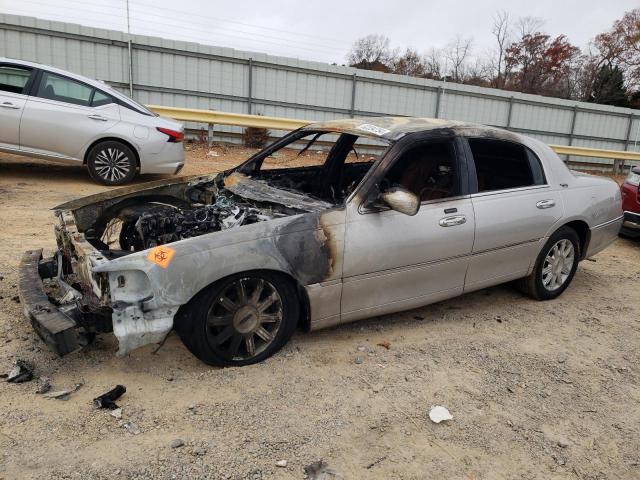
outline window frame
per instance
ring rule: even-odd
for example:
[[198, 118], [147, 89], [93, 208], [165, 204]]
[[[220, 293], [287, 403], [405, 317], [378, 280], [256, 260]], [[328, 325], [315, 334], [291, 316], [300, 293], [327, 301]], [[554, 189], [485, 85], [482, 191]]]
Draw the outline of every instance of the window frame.
[[360, 201], [357, 207], [358, 213], [362, 215], [392, 210], [388, 206], [372, 204], [380, 193], [380, 183], [395, 164], [407, 151], [424, 143], [450, 141], [454, 150], [455, 173], [458, 186], [458, 194], [450, 197], [421, 201], [420, 206], [438, 204], [468, 198], [471, 192], [471, 185], [469, 175], [470, 169], [464, 143], [458, 134], [439, 131], [423, 131], [405, 135], [402, 139], [391, 145], [384, 156], [378, 160], [377, 168], [372, 168], [361, 182], [360, 188], [354, 192], [359, 194]]
[[8, 67], [10, 68], [26, 70], [30, 72], [30, 75], [28, 79], [23, 88], [23, 93], [18, 93], [5, 90], [0, 90], [0, 94], [5, 95], [5, 94], [18, 95], [29, 96], [34, 84], [37, 71], [38, 70], [33, 67], [26, 65], [17, 64], [9, 62], [0, 62], [0, 67]]
[[[31, 96], [43, 100], [55, 102], [76, 107], [87, 108], [94, 108], [91, 104], [96, 87], [84, 82], [59, 73], [46, 70], [40, 70], [39, 72], [38, 79], [32, 90]], [[46, 75], [49, 75], [61, 78], [70, 82], [77, 83], [91, 90], [87, 105], [69, 102], [61, 100], [43, 97], [38, 94], [43, 84]]]
[[[470, 186], [470, 193], [472, 197], [486, 196], [514, 192], [540, 189], [549, 188], [548, 177], [544, 164], [536, 152], [525, 144], [516, 141], [499, 138], [473, 135], [475, 136], [464, 136], [463, 139], [465, 154], [467, 158], [468, 175]], [[468, 140], [481, 140], [506, 143], [519, 146], [524, 149], [525, 153], [529, 152], [533, 157], [526, 155], [531, 174], [531, 178], [534, 178], [531, 162], [535, 159], [538, 163], [542, 174], [544, 183], [496, 190], [479, 191], [477, 173], [475, 159]]]

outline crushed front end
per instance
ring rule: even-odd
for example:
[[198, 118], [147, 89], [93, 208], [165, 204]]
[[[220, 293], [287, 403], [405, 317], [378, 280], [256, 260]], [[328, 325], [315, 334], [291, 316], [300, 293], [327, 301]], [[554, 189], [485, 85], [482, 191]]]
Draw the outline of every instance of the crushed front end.
[[122, 355], [144, 345], [161, 342], [171, 331], [177, 311], [194, 291], [193, 271], [177, 274], [169, 265], [174, 255], [189, 255], [207, 248], [209, 241], [201, 242], [199, 238], [213, 238], [223, 231], [234, 230], [245, 225], [262, 224], [261, 231], [268, 231], [268, 222], [305, 212], [324, 210], [328, 204], [293, 192], [276, 189], [260, 181], [253, 181], [240, 174], [223, 175], [219, 174], [156, 182], [106, 192], [67, 203], [54, 209], [58, 220], [55, 230], [57, 250], [51, 258], [42, 258], [42, 250], [25, 252], [21, 263], [19, 289], [25, 312], [38, 334], [58, 355], [64, 355], [82, 347], [98, 333], [111, 331], [117, 337], [119, 346], [118, 354]]

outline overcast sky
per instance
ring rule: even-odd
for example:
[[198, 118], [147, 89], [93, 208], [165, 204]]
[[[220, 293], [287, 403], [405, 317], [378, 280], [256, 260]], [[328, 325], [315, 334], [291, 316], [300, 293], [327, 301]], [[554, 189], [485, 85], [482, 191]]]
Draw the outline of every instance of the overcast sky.
[[[481, 55], [493, 46], [491, 32], [492, 18], [498, 10], [507, 10], [513, 19], [523, 16], [536, 16], [544, 21], [543, 30], [553, 35], [564, 34], [576, 45], [584, 48], [593, 36], [609, 28], [614, 20], [621, 18], [624, 12], [638, 6], [638, 0], [487, 0], [483, 1], [373, 0], [366, 1], [326, 0], [318, 1], [270, 0], [129, 0], [131, 32], [230, 47], [240, 49], [342, 64], [353, 41], [370, 33], [384, 34], [391, 39], [393, 48], [411, 46], [422, 52], [432, 47], [443, 47], [457, 35], [473, 38], [474, 55]], [[18, 14], [127, 31], [126, 0], [0, 0], [0, 13]]]

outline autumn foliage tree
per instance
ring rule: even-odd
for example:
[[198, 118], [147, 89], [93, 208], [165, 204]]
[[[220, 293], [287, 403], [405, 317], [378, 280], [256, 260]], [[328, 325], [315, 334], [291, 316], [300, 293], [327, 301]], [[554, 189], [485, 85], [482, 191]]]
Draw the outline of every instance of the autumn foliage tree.
[[640, 109], [640, 7], [625, 13], [608, 31], [598, 34], [582, 52], [563, 35], [553, 37], [542, 31], [543, 21], [535, 17], [522, 17], [513, 21], [507, 11], [497, 12], [491, 30], [496, 44], [489, 54], [475, 57], [472, 50], [473, 40], [458, 36], [443, 48], [429, 48], [423, 55], [415, 48], [391, 49], [389, 39], [382, 35], [369, 35], [356, 41], [347, 57], [350, 66], [377, 71], [505, 89], [527, 93], [622, 106], [627, 105]]
[[507, 73], [506, 87], [520, 92], [559, 96], [566, 96], [567, 86], [567, 79], [570, 73], [572, 60], [578, 55], [580, 50], [569, 42], [563, 34], [553, 39], [548, 35], [537, 32], [524, 35], [519, 41], [512, 43], [505, 53], [505, 66]]

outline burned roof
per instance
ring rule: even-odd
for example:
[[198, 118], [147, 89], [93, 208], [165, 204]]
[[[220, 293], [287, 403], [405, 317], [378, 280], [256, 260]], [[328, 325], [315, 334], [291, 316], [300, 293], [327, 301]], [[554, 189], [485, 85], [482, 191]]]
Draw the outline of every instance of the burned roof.
[[428, 118], [402, 117], [363, 117], [351, 119], [345, 119], [322, 122], [312, 123], [303, 128], [307, 130], [323, 130], [354, 134], [357, 135], [365, 135], [382, 138], [389, 140], [396, 140], [408, 133], [430, 130], [461, 128], [468, 128], [494, 130], [494, 128], [463, 122], [440, 119]]

